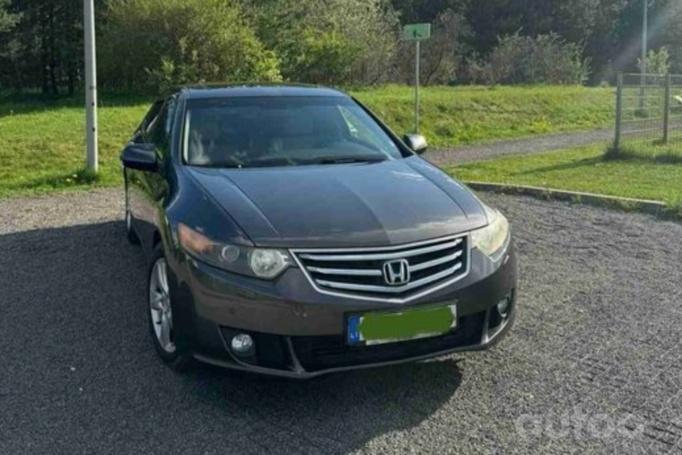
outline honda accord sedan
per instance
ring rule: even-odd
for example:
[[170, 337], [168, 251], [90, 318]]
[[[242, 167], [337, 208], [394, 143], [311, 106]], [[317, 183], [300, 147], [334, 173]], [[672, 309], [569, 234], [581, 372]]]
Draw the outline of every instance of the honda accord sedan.
[[424, 137], [415, 134], [398, 137], [358, 100], [338, 91], [312, 86], [189, 86], [154, 104], [121, 155], [124, 168], [127, 239], [141, 245], [149, 260], [147, 279], [148, 325], [157, 354], [172, 367], [183, 368], [194, 360], [229, 368], [296, 378], [308, 378], [327, 373], [425, 359], [457, 352], [486, 349], [500, 340], [511, 328], [516, 314], [516, 266], [508, 220], [460, 183], [419, 156], [428, 148]]

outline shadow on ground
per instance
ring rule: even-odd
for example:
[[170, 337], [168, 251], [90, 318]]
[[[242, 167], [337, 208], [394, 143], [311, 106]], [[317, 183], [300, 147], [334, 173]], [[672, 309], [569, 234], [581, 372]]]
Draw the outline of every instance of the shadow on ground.
[[419, 425], [452, 398], [460, 384], [461, 375], [456, 362], [450, 359], [325, 377], [306, 382], [266, 379], [201, 366], [181, 376], [162, 365], [154, 353], [147, 330], [145, 299], [145, 262], [141, 250], [125, 243], [122, 223], [110, 223], [0, 235], [0, 292], [2, 296], [0, 326], [0, 351], [2, 358], [0, 378], [0, 453], [238, 453], [344, 454], [360, 449], [377, 436]]

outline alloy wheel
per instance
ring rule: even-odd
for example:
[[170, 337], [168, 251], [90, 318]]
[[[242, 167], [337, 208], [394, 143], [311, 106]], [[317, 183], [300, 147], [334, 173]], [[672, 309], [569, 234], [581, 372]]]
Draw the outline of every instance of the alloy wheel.
[[176, 349], [174, 341], [172, 313], [168, 282], [167, 269], [167, 263], [165, 258], [159, 258], [154, 264], [151, 274], [149, 284], [149, 299], [152, 325], [154, 333], [161, 348], [167, 353], [172, 354]]

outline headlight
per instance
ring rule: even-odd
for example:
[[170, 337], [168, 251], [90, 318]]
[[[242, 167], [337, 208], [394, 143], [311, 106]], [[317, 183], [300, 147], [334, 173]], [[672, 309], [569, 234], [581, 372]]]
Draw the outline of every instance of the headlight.
[[272, 279], [278, 276], [293, 263], [289, 255], [285, 250], [255, 248], [225, 244], [213, 241], [203, 234], [181, 223], [178, 227], [178, 240], [183, 249], [192, 257], [216, 267], [235, 273], [266, 279]]
[[495, 257], [507, 243], [509, 238], [509, 225], [507, 219], [499, 212], [495, 211], [491, 222], [487, 227], [472, 232], [472, 238], [473, 246], [479, 249], [481, 252], [495, 260], [500, 259]]

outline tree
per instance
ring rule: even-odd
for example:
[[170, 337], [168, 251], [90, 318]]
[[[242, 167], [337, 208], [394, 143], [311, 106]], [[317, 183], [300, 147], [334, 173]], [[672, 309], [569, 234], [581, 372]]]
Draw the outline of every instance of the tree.
[[546, 0], [540, 1], [518, 0], [488, 0], [484, 1], [472, 1], [466, 11], [466, 15], [474, 30], [475, 40], [470, 43], [475, 50], [483, 54], [490, 52], [497, 44], [498, 37], [509, 35], [519, 32], [523, 36], [529, 36], [533, 38], [551, 33], [555, 33], [567, 41], [577, 43], [585, 42], [596, 27], [595, 10], [602, 4], [610, 2], [612, 0]]
[[499, 84], [540, 84], [573, 85], [583, 84], [587, 78], [588, 72], [587, 62], [582, 55], [581, 46], [562, 40], [557, 34], [540, 35], [534, 38], [517, 34], [500, 38], [499, 44], [491, 54], [487, 63], [475, 62], [471, 65], [470, 76], [474, 83], [483, 82], [490, 85]]
[[0, 34], [5, 33], [11, 30], [18, 22], [21, 16], [10, 11], [10, 0], [0, 0]]
[[[57, 94], [64, 85], [70, 93], [74, 92], [79, 70], [82, 60], [82, 2], [78, 0], [12, 0], [10, 9], [19, 20], [13, 20], [13, 26], [2, 41], [6, 46], [0, 46], [0, 68], [5, 68], [0, 73], [0, 81], [17, 89], [28, 87], [41, 87], [44, 93]], [[7, 5], [7, 0], [0, 0], [3, 4]]]
[[[535, 55], [537, 45], [562, 52], [559, 67], [584, 76], [586, 60], [591, 64], [589, 82], [593, 84], [614, 80], [614, 71], [637, 71], [637, 59], [641, 56], [642, 0], [212, 0], [97, 0], [97, 15], [100, 86], [148, 91], [187, 81], [210, 80], [287, 80], [328, 84], [369, 84], [398, 81], [411, 84], [413, 77], [414, 46], [400, 42], [400, 24], [427, 22], [433, 24], [433, 38], [423, 43], [423, 77], [426, 84], [480, 79], [516, 81], [517, 77], [502, 77], [508, 57], [519, 49], [501, 46], [499, 37], [515, 37]], [[0, 0], [0, 84], [2, 88], [39, 89], [48, 94], [73, 93], [82, 83], [83, 51], [82, 0]], [[650, 10], [649, 49], [667, 48], [671, 73], [682, 73], [682, 0], [648, 0]], [[532, 71], [519, 79], [536, 80]], [[548, 81], [558, 79], [547, 72]]]
[[670, 71], [676, 73], [682, 73], [682, 3], [678, 0], [658, 0], [655, 4], [655, 8], [653, 26], [652, 47], [666, 47], [670, 56]]
[[280, 61], [280, 66], [284, 79], [305, 82], [332, 84], [355, 83], [377, 83], [387, 76], [386, 69], [389, 65], [395, 51], [398, 35], [398, 20], [392, 9], [381, 0], [302, 0], [295, 2], [288, 0], [244, 0], [244, 4], [253, 25], [265, 46], [275, 52]]
[[110, 4], [107, 16], [107, 22], [100, 41], [101, 53], [102, 83], [106, 86], [131, 89], [164, 89], [177, 84], [204, 81], [273, 81], [279, 79], [278, 63], [274, 54], [265, 49], [245, 22], [239, 4], [224, 0], [121, 0]]
[[[678, 0], [649, 0], [649, 32], [648, 41], [650, 49], [657, 49], [665, 46], [668, 50], [670, 56], [671, 70], [675, 72], [682, 72], [682, 29], [680, 25], [682, 21], [682, 3]], [[639, 70], [637, 65], [641, 54], [641, 43], [643, 16], [642, 0], [629, 0], [624, 2], [617, 19], [614, 33], [618, 46], [613, 50], [616, 56], [613, 64], [617, 70], [633, 71]]]
[[426, 23], [434, 23], [445, 11], [450, 11], [456, 14], [463, 14], [472, 0], [392, 0], [392, 4], [395, 10], [399, 12], [401, 24]]
[[667, 74], [670, 69], [670, 55], [667, 47], [663, 47], [658, 50], [649, 50], [646, 58], [644, 62], [639, 57], [637, 65], [640, 72], [651, 74]]

